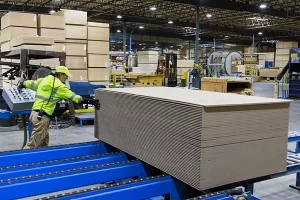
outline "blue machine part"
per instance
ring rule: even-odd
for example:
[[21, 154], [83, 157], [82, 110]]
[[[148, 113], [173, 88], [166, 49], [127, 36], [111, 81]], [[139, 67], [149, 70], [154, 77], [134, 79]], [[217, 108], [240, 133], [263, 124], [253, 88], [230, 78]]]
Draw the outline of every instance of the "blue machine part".
[[[144, 163], [128, 156], [124, 153], [102, 142], [90, 142], [86, 143], [58, 146], [28, 150], [5, 152], [0, 153], [0, 193], [1, 199], [6, 200], [30, 197], [50, 199], [100, 199], [104, 200], [119, 199], [129, 199], [133, 200], [148, 199], [164, 199], [165, 194], [172, 200], [178, 200], [186, 198], [182, 191], [184, 191], [184, 184], [167, 175], [161, 174], [151, 174], [151, 169]], [[224, 191], [194, 198], [204, 200], [234, 200], [233, 196], [229, 195]], [[248, 199], [259, 200], [248, 193], [242, 192], [242, 194], [252, 198]]]
[[288, 69], [289, 75], [289, 98], [295, 98], [300, 99], [300, 68], [300, 49], [298, 48], [294, 48], [296, 49], [290, 49], [289, 62], [289, 71]]
[[105, 88], [105, 86], [100, 84], [92, 84], [88, 82], [81, 82], [69, 81], [70, 87], [71, 90], [78, 95], [85, 96], [95, 95], [94, 94], [94, 90], [100, 88]]
[[295, 142], [296, 144], [295, 150], [294, 151], [290, 150], [289, 151], [289, 152], [296, 153], [300, 153], [300, 131], [291, 131], [293, 132], [289, 132], [288, 138], [288, 142], [291, 143]]

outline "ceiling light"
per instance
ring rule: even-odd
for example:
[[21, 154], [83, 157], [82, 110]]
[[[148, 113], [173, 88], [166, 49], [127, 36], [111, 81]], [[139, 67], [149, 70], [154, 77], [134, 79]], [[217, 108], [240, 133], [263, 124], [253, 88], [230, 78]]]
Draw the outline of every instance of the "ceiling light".
[[144, 29], [144, 26], [140, 25], [142, 26], [139, 26], [140, 29]]
[[122, 31], [118, 29], [117, 32], [120, 33]]
[[207, 14], [206, 16], [207, 18], [211, 18], [212, 16], [212, 14]]
[[49, 11], [49, 14], [55, 14], [57, 12], [53, 9]]
[[169, 24], [173, 24], [173, 21], [171, 20], [168, 21]]
[[140, 43], [139, 45], [141, 46], [143, 44]]
[[263, 3], [260, 5], [260, 8], [264, 9], [267, 8], [267, 5]]
[[230, 37], [226, 35], [225, 38], [226, 38]]
[[170, 46], [170, 48], [173, 48], [173, 46]]
[[257, 34], [261, 35], [264, 33], [260, 32]]
[[121, 15], [117, 15], [117, 19], [122, 19], [122, 16]]
[[155, 11], [157, 8], [154, 6], [150, 7], [151, 12], [152, 11]]

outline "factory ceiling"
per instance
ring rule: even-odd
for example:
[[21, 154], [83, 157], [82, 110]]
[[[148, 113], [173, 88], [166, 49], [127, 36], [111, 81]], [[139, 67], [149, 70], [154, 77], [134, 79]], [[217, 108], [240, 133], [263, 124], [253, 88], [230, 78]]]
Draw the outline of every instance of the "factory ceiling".
[[89, 21], [102, 22], [107, 22], [111, 24], [111, 31], [116, 32], [122, 28], [125, 21], [128, 33], [180, 38], [186, 40], [194, 40], [195, 36], [196, 10], [196, 5], [200, 6], [200, 36], [201, 40], [210, 41], [214, 40], [229, 43], [236, 43], [251, 44], [254, 35], [256, 41], [293, 40], [298, 41], [300, 37], [300, 30], [298, 26], [300, 19], [300, 1], [292, 0], [230, 0], [8, 0], [4, 1], [0, 1], [0, 11], [4, 13], [9, 10], [42, 13], [49, 13], [50, 10], [66, 9], [83, 10], [88, 12]]

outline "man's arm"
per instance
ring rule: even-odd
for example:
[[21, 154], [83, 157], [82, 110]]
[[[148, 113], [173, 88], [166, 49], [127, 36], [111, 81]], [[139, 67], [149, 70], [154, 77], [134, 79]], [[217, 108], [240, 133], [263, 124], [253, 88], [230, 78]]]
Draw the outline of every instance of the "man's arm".
[[81, 103], [83, 100], [83, 98], [81, 96], [77, 95], [69, 89], [66, 85], [63, 85], [58, 88], [57, 95], [60, 99], [73, 101], [73, 102], [77, 103]]
[[99, 101], [92, 99], [88, 99], [75, 94], [75, 93], [70, 90], [67, 86], [64, 85], [59, 87], [57, 94], [58, 97], [65, 100], [69, 100], [74, 102], [77, 103], [92, 104], [94, 106], [98, 109], [100, 109], [100, 105]]
[[34, 91], [37, 91], [39, 85], [43, 79], [44, 78], [41, 78], [37, 80], [27, 80], [23, 82], [23, 86], [26, 88], [30, 89]]

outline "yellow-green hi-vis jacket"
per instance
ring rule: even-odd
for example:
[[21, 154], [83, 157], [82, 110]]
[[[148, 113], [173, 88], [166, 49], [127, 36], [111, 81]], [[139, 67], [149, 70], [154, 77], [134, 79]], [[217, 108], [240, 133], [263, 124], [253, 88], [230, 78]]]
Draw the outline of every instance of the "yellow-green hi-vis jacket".
[[[81, 96], [77, 95], [74, 93], [64, 84], [57, 78], [54, 79], [54, 75], [48, 75], [47, 77], [38, 79], [39, 80], [28, 80], [23, 83], [26, 88], [36, 91], [36, 94], [34, 104], [32, 108], [32, 110], [42, 110], [47, 114], [50, 116], [53, 114], [56, 107], [56, 103], [62, 100], [70, 100], [76, 103], [79, 103], [83, 100]], [[54, 88], [53, 85], [53, 81], [55, 80], [54, 84]], [[52, 96], [51, 94], [52, 91]]]

